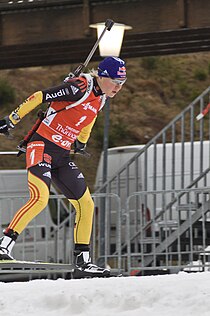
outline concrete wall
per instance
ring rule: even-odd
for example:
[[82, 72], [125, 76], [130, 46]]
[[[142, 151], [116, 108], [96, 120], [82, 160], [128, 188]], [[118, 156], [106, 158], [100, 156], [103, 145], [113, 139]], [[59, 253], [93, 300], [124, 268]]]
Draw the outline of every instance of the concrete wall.
[[[58, 41], [85, 38], [89, 36], [96, 36], [95, 30], [89, 30], [88, 25], [92, 23], [101, 22], [109, 18], [113, 19], [115, 22], [124, 23], [134, 28], [128, 34], [146, 32], [152, 32], [164, 30], [179, 29], [185, 27], [205, 27], [210, 26], [210, 0], [146, 0], [114, 1], [93, 1], [80, 1], [75, 5], [77, 1], [73, 1], [74, 5], [70, 5], [72, 1], [67, 1], [62, 6], [40, 7], [30, 7], [28, 3], [27, 8], [19, 6], [17, 10], [8, 9], [0, 6], [0, 45], [32, 44], [33, 43], [45, 43], [53, 41]], [[63, 1], [57, 1], [58, 4]]]

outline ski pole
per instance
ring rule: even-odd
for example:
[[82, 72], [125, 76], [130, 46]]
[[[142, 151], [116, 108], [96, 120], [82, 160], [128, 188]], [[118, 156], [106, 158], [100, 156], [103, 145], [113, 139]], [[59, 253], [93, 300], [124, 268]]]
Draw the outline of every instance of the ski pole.
[[200, 120], [209, 112], [210, 108], [210, 103], [209, 103], [200, 114], [197, 115], [196, 118], [198, 121]]

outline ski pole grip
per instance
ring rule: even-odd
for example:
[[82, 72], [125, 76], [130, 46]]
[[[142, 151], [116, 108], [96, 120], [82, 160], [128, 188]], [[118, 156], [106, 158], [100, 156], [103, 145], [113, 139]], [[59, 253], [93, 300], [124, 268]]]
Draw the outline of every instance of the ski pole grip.
[[107, 19], [105, 23], [105, 25], [108, 31], [110, 31], [113, 25], [114, 25], [114, 21], [110, 19]]

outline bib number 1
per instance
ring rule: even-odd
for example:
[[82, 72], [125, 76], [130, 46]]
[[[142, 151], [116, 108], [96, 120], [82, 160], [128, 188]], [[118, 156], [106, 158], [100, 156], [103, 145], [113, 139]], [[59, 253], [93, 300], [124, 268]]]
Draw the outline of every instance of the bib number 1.
[[87, 117], [88, 116], [83, 116], [79, 119], [78, 123], [75, 124], [75, 126], [79, 126], [80, 124], [84, 122]]
[[27, 147], [26, 156], [26, 164], [27, 169], [31, 167], [36, 165], [44, 160], [44, 150], [45, 146], [44, 142], [40, 141], [35, 141], [30, 143], [29, 143]]

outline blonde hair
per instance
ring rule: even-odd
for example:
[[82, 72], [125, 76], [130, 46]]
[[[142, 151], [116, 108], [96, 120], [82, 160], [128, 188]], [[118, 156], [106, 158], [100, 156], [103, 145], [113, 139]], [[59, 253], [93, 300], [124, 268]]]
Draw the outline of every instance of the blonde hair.
[[99, 76], [98, 75], [98, 71], [93, 68], [89, 71], [89, 74], [93, 77], [98, 78]]

